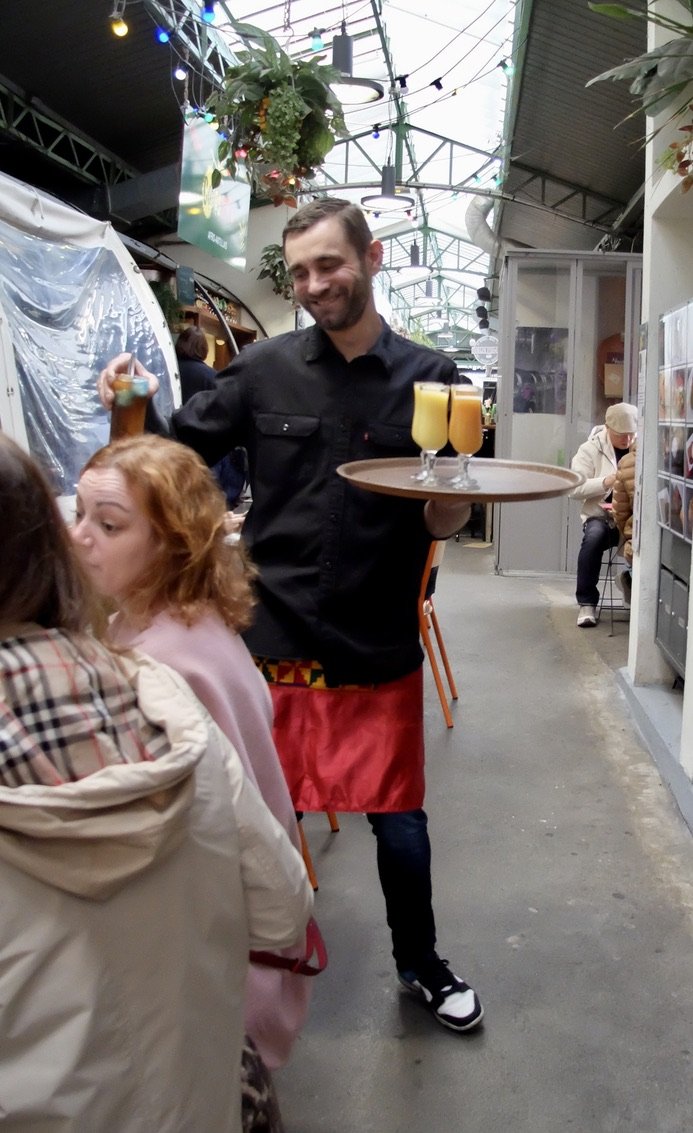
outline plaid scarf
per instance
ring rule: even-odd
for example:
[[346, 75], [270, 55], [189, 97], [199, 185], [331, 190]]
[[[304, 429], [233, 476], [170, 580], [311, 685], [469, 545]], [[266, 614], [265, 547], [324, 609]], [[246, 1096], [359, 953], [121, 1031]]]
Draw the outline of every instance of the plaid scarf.
[[11, 787], [27, 784], [55, 785], [80, 779], [108, 765], [156, 759], [170, 748], [166, 733], [146, 720], [138, 705], [136, 691], [118, 657], [90, 637], [30, 625], [20, 627], [17, 635], [0, 640], [0, 784]]

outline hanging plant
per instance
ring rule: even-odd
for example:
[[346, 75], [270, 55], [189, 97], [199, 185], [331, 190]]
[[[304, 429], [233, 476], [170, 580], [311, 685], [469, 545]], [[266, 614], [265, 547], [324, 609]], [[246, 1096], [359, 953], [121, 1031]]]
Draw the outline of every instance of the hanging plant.
[[[693, 80], [693, 18], [687, 24], [657, 12], [646, 3], [638, 8], [616, 3], [603, 3], [589, 2], [590, 10], [621, 20], [642, 19], [676, 34], [676, 38], [593, 78], [586, 85], [609, 79], [616, 81], [623, 80], [630, 82], [629, 90], [641, 100], [641, 108], [646, 114], [655, 115], [665, 110], [671, 110], [669, 117], [653, 131], [647, 140], [651, 140], [688, 110], [693, 111], [689, 93], [682, 101], [682, 96]], [[671, 143], [658, 160], [663, 167], [670, 169], [683, 178], [682, 188], [685, 193], [693, 184], [691, 150], [692, 121], [680, 127], [684, 137]], [[693, 0], [677, 0], [689, 17], [693, 17]]]
[[[223, 91], [215, 97], [212, 106], [227, 135], [218, 146], [219, 161], [235, 176], [239, 168], [246, 168], [254, 196], [268, 197], [276, 204], [296, 204], [296, 196], [314, 176], [339, 136], [345, 134], [343, 111], [329, 84], [338, 77], [338, 71], [314, 58], [293, 61], [269, 34], [258, 28], [231, 20], [232, 26], [248, 46], [238, 53], [238, 64], [226, 70]], [[212, 179], [213, 186], [221, 181], [221, 170], [215, 170]]]
[[270, 244], [265, 247], [260, 258], [260, 265], [261, 269], [258, 275], [258, 279], [271, 279], [274, 293], [289, 301], [294, 303], [294, 295], [292, 278], [284, 260], [282, 246], [278, 244]]

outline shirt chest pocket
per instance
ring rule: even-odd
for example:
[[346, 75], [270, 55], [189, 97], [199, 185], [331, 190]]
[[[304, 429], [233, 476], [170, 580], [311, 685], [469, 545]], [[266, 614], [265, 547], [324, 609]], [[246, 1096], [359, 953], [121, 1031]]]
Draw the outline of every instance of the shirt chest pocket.
[[314, 466], [315, 458], [316, 442], [319, 438], [319, 418], [310, 416], [274, 413], [259, 413], [256, 418], [258, 449], [258, 465], [263, 466], [265, 459], [275, 481], [286, 476], [294, 482], [308, 478]]

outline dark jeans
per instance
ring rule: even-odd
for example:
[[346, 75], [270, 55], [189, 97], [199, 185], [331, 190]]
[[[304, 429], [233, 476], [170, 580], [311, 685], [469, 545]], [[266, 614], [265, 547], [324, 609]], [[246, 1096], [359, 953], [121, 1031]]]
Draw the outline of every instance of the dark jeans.
[[389, 813], [368, 813], [367, 817], [377, 841], [377, 861], [380, 880], [386, 904], [387, 921], [392, 934], [393, 954], [398, 971], [419, 970], [435, 951], [436, 935], [432, 904], [431, 853], [426, 814], [422, 809], [412, 811]]
[[597, 517], [589, 517], [585, 523], [583, 529], [583, 537], [578, 557], [576, 596], [578, 605], [598, 606], [599, 601], [598, 582], [603, 554], [609, 548], [618, 544], [620, 537], [618, 529], [605, 518]]

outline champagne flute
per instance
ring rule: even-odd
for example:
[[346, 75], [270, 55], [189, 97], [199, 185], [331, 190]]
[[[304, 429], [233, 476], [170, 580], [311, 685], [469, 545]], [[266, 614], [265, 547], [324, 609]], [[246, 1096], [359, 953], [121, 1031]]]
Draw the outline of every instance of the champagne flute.
[[412, 437], [421, 450], [421, 469], [411, 478], [426, 484], [436, 484], [435, 465], [437, 452], [445, 446], [448, 436], [448, 422], [449, 386], [445, 384], [418, 380], [414, 385], [414, 413], [412, 423]]
[[459, 490], [474, 490], [479, 488], [479, 483], [470, 476], [468, 467], [471, 456], [480, 449], [483, 440], [482, 427], [482, 398], [480, 389], [469, 385], [451, 386], [452, 397], [449, 430], [449, 441], [458, 454], [458, 467], [457, 474], [450, 482], [453, 487]]

